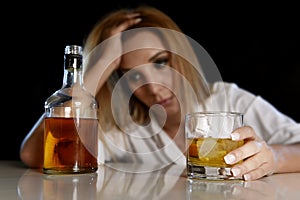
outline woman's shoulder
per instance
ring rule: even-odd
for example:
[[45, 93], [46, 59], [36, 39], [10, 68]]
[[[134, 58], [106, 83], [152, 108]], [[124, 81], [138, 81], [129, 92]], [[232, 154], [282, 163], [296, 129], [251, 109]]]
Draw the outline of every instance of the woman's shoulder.
[[211, 91], [218, 91], [226, 89], [227, 90], [235, 90], [240, 89], [238, 85], [235, 83], [231, 82], [217, 81], [218, 82], [214, 82], [210, 84]]
[[211, 83], [210, 88], [211, 93], [225, 93], [228, 95], [232, 95], [237, 96], [237, 97], [241, 95], [243, 96], [245, 95], [249, 97], [249, 96], [253, 97], [258, 96], [251, 92], [242, 88], [236, 83], [232, 82], [218, 81], [219, 82], [215, 82]]
[[215, 82], [211, 84], [211, 92], [213, 99], [217, 99], [221, 102], [227, 102], [228, 109], [235, 110], [242, 112], [245, 112], [251, 105], [259, 96], [252, 93], [240, 87], [236, 83], [220, 81], [221, 82]]

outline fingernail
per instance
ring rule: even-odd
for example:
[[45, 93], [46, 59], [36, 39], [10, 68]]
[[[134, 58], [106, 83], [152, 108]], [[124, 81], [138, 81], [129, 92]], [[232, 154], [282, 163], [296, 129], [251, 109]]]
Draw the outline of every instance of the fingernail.
[[136, 18], [135, 21], [135, 23], [140, 23], [138, 22], [142, 21], [142, 18]]
[[236, 132], [232, 133], [231, 132], [231, 136], [232, 140], [239, 140], [240, 138], [240, 134]]
[[233, 164], [234, 163], [236, 159], [234, 155], [230, 154], [229, 154], [225, 156], [224, 159], [227, 164]]
[[236, 176], [240, 175], [241, 171], [239, 168], [232, 168], [231, 171], [234, 177], [235, 176]]
[[260, 150], [262, 147], [263, 146], [261, 142], [257, 141], [255, 141], [255, 145], [256, 144], [258, 149]]
[[247, 180], [245, 181], [251, 180], [251, 176], [248, 174], [244, 174], [243, 176], [244, 180]]

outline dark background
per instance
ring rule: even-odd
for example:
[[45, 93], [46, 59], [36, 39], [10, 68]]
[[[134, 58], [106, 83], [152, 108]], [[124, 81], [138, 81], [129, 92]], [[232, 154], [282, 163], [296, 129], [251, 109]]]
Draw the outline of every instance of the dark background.
[[197, 41], [211, 56], [220, 71], [224, 81], [235, 82], [241, 87], [266, 99], [281, 111], [299, 122], [300, 118], [299, 94], [300, 88], [300, 41], [298, 32], [299, 24], [297, 6], [289, 4], [268, 5], [264, 6], [252, 2], [244, 5], [230, 5], [213, 2], [209, 5], [193, 0], [177, 1], [111, 1], [102, 1], [84, 2], [66, 1], [59, 3], [50, 3], [44, 0], [42, 4], [18, 3], [1, 7], [7, 14], [2, 17], [2, 50], [3, 54], [1, 67], [2, 111], [2, 129], [0, 153], [0, 159], [18, 160], [20, 144], [23, 139], [43, 112], [45, 99], [62, 86], [63, 68], [63, 52], [66, 44], [81, 44], [93, 25], [107, 12], [123, 7], [132, 7], [142, 2], [157, 7], [173, 18], [185, 33]]

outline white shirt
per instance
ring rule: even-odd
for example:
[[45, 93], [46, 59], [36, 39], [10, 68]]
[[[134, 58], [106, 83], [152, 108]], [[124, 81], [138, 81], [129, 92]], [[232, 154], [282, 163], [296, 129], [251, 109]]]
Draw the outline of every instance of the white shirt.
[[[200, 105], [195, 111], [232, 111], [244, 113], [244, 124], [253, 127], [257, 135], [264, 139], [269, 144], [288, 144], [300, 142], [300, 124], [289, 117], [280, 112], [269, 103], [262, 98], [240, 88], [235, 83], [217, 82], [211, 85], [211, 94], [204, 105]], [[129, 134], [122, 133], [118, 130], [113, 130], [104, 134], [103, 139], [99, 139], [98, 162], [108, 164], [112, 161], [114, 156], [116, 161], [133, 162], [141, 162], [146, 164], [143, 169], [139, 169], [140, 172], [151, 171], [156, 169], [160, 169], [172, 163], [185, 166], [186, 162], [186, 158], [181, 151], [168, 135], [162, 130], [154, 134], [149, 132], [144, 129], [139, 130], [134, 130]], [[136, 169], [122, 169], [133, 172]], [[136, 137], [141, 134], [144, 137]]]

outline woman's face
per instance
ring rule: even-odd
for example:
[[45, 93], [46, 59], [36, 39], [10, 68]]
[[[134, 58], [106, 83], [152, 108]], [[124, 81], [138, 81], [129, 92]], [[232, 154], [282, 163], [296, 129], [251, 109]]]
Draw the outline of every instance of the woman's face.
[[120, 71], [127, 72], [126, 75], [127, 82], [134, 95], [147, 106], [150, 107], [155, 104], [158, 104], [164, 107], [168, 115], [178, 113], [180, 108], [177, 99], [172, 91], [173, 85], [173, 74], [174, 69], [170, 68], [171, 62], [170, 64], [171, 54], [166, 50], [158, 36], [151, 32], [145, 31], [134, 34], [124, 43], [123, 49], [130, 48], [132, 44], [136, 46], [137, 42], [142, 47], [148, 46], [152, 48], [144, 48], [128, 52], [122, 56]]

